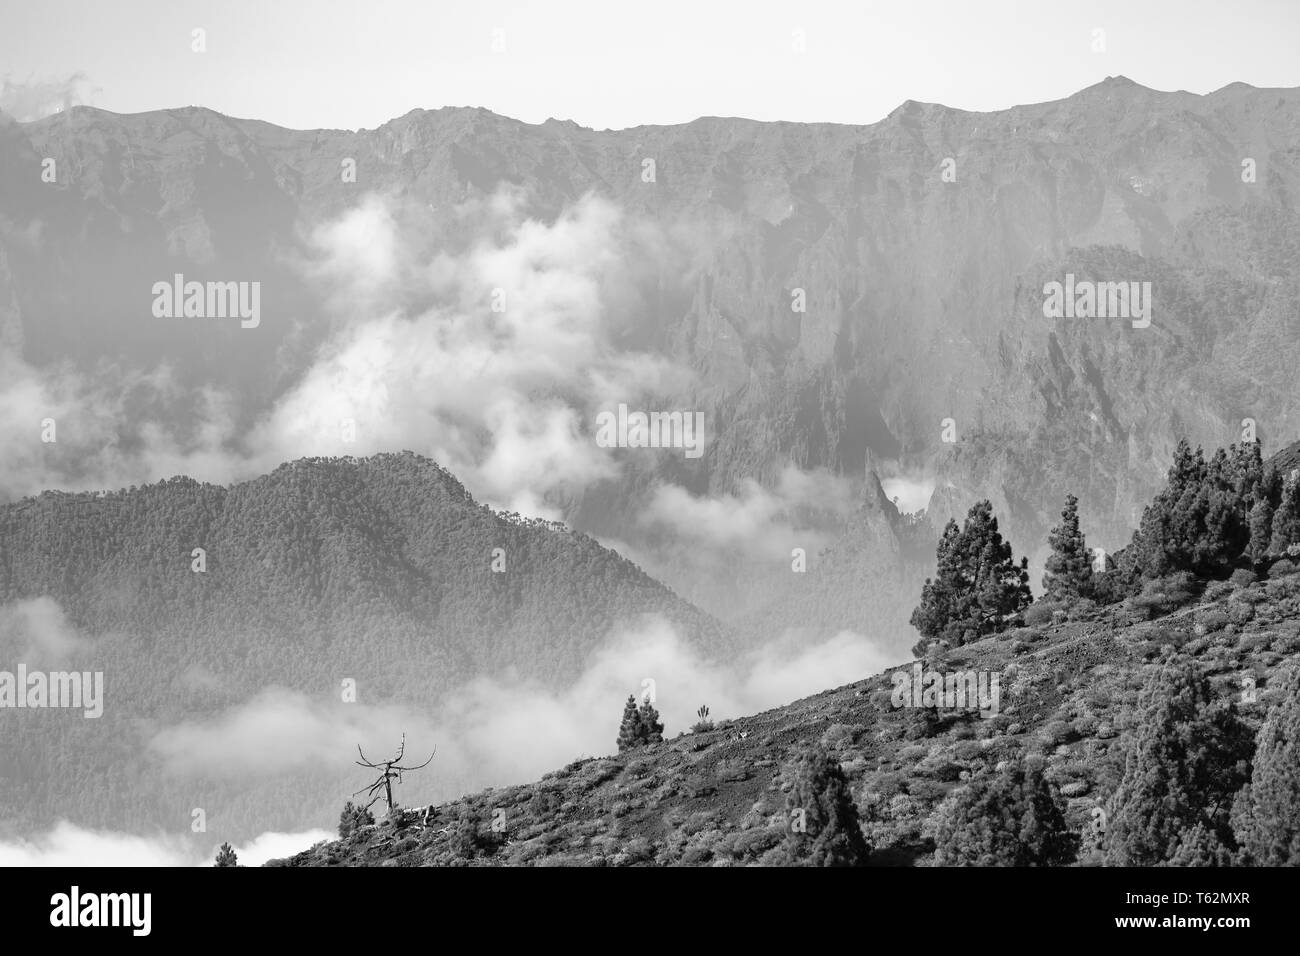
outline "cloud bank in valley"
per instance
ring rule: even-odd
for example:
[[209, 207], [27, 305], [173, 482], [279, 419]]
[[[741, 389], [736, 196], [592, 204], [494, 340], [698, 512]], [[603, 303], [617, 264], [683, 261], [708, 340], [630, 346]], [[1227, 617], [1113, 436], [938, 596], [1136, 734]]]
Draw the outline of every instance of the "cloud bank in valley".
[[[629, 220], [615, 204], [590, 194], [546, 222], [530, 217], [523, 193], [507, 190], [459, 208], [449, 222], [437, 220], [427, 208], [374, 193], [332, 222], [307, 230], [295, 263], [304, 280], [321, 291], [323, 314], [306, 367], [245, 432], [235, 425], [246, 411], [238, 394], [213, 387], [187, 388], [166, 366], [144, 371], [116, 365], [33, 367], [12, 349], [0, 350], [0, 402], [13, 411], [0, 426], [0, 490], [16, 495], [53, 487], [116, 487], [182, 474], [222, 483], [262, 474], [287, 460], [310, 455], [361, 455], [408, 448], [433, 457], [458, 475], [475, 494], [500, 507], [557, 518], [547, 496], [575, 492], [618, 473], [615, 459], [593, 441], [595, 413], [643, 395], [683, 387], [691, 373], [655, 355], [619, 344], [630, 317], [640, 308], [637, 278], [678, 254], [671, 239], [655, 227]], [[191, 407], [195, 420], [179, 427], [162, 411]], [[57, 423], [57, 444], [39, 441], [44, 420]]]
[[[31, 838], [0, 842], [0, 868], [26, 866], [67, 867], [187, 867], [211, 865], [215, 857], [216, 845], [209, 852], [195, 846], [201, 839], [170, 835], [141, 836], [112, 831], [84, 828], [62, 820], [46, 833]], [[285, 857], [335, 835], [323, 830], [312, 830], [296, 834], [268, 832], [234, 848], [240, 864], [248, 866], [259, 866], [271, 859]]]
[[658, 485], [640, 519], [644, 526], [670, 531], [674, 539], [690, 550], [734, 554], [740, 551], [747, 555], [788, 560], [791, 547], [799, 546], [810, 552], [830, 542], [832, 528], [854, 509], [856, 499], [851, 481], [821, 469], [807, 473], [788, 465], [772, 488], [766, 488], [753, 479], [744, 479], [738, 492], [707, 497], [693, 495], [676, 485]]
[[[575, 758], [613, 753], [623, 701], [651, 681], [669, 736], [690, 727], [700, 704], [708, 704], [715, 719], [751, 714], [876, 673], [896, 662], [861, 635], [843, 632], [811, 647], [765, 646], [727, 663], [706, 661], [664, 621], [650, 618], [639, 627], [618, 632], [567, 690], [553, 694], [529, 682], [485, 676], [459, 688], [432, 711], [390, 704], [334, 703], [284, 688], [267, 688], [250, 700], [211, 719], [187, 721], [158, 733], [148, 745], [166, 772], [194, 776], [241, 778], [299, 771], [311, 767], [348, 768], [359, 743], [371, 757], [390, 752], [403, 732], [408, 740], [408, 755], [421, 762], [435, 743], [438, 750], [430, 769], [410, 778], [402, 797], [426, 802], [476, 788], [524, 782]], [[450, 794], [438, 781], [455, 784]]]

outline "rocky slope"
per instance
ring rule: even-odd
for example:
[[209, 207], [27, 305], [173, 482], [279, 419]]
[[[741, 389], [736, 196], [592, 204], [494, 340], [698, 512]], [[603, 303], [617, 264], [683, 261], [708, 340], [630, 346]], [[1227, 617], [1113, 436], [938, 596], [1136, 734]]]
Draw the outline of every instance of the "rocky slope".
[[[1033, 754], [1046, 762], [1046, 774], [1068, 806], [1067, 823], [1082, 839], [1079, 862], [1089, 863], [1099, 808], [1114, 789], [1124, 769], [1117, 758], [1121, 735], [1134, 727], [1138, 691], [1152, 670], [1173, 659], [1195, 660], [1208, 670], [1219, 695], [1237, 701], [1246, 720], [1256, 728], [1276, 698], [1269, 684], [1281, 666], [1300, 661], [1300, 577], [1285, 563], [1266, 581], [1210, 584], [1197, 600], [1167, 613], [1130, 603], [1081, 613], [1077, 619], [1012, 630], [927, 660], [923, 667], [946, 673], [972, 671], [999, 675], [1000, 700], [995, 716], [949, 711], [929, 720], [921, 710], [894, 706], [892, 671], [857, 681], [774, 710], [721, 722], [715, 729], [684, 733], [670, 726], [664, 743], [609, 756], [581, 758], [529, 785], [480, 792], [449, 803], [411, 810], [269, 865], [304, 866], [533, 865], [613, 866], [648, 865], [760, 865], [775, 860], [788, 825], [783, 793], [790, 785], [784, 772], [799, 755], [820, 742], [842, 764], [877, 865], [928, 865], [933, 857], [935, 812], [946, 795], [1008, 762]], [[612, 751], [618, 714], [611, 709], [610, 735]]]

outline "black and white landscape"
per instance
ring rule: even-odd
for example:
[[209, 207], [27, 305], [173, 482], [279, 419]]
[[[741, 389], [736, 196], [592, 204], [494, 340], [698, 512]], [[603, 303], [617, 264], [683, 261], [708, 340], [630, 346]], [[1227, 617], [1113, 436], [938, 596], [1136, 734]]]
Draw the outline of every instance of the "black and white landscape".
[[[1246, 2], [1234, 81], [1209, 84], [1204, 49], [1159, 50], [1163, 90], [1144, 86], [1140, 45], [1178, 14], [1133, 11], [1036, 27], [1086, 81], [1048, 97], [1051, 69], [1026, 70], [1013, 99], [977, 109], [898, 97], [888, 114], [817, 123], [819, 86], [800, 87], [805, 114], [591, 128], [569, 118], [525, 121], [492, 109], [513, 49], [534, 57], [515, 79], [567, 117], [566, 66], [549, 85], [524, 28], [458, 23], [457, 43], [481, 49], [484, 100], [393, 114], [364, 129], [299, 129], [217, 108], [252, 83], [232, 64], [245, 37], [141, 6], [162, 85], [146, 109], [90, 69], [66, 81], [64, 44], [34, 10], [0, 14], [61, 66], [0, 78], [0, 864], [584, 866], [674, 865], [1277, 866], [1300, 862], [1300, 75], [1248, 45], [1298, 30], [1295, 11]], [[835, 14], [818, 8], [758, 16], [779, 71], [837, 32]], [[306, 11], [299, 49], [327, 84], [339, 51], [310, 52], [317, 25]], [[392, 10], [363, 47], [377, 63], [404, 30]], [[952, 73], [1007, 72], [976, 49]], [[169, 102], [168, 81], [209, 93], [198, 105]], [[707, 87], [724, 72], [687, 57], [682, 70]], [[628, 52], [674, 67], [673, 48]], [[236, 5], [236, 13], [257, 34], [257, 7]], [[618, 59], [618, 33], [591, 57]]]

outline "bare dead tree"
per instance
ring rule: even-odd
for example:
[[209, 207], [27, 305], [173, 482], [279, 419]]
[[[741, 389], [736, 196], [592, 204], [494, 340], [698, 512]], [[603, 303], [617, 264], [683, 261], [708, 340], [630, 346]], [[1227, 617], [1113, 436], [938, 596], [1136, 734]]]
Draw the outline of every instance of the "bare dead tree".
[[360, 766], [380, 771], [380, 776], [372, 785], [356, 792], [353, 797], [365, 792], [372, 799], [364, 806], [367, 810], [382, 796], [386, 798], [388, 810], [390, 814], [394, 808], [392, 789], [393, 781], [401, 782], [403, 773], [421, 769], [429, 764], [436, 753], [436, 747], [428, 760], [418, 766], [404, 767], [400, 765], [404, 756], [405, 734], [403, 733], [398, 752], [392, 759], [376, 762], [367, 759], [359, 744], [357, 749], [362, 760], [355, 762]]

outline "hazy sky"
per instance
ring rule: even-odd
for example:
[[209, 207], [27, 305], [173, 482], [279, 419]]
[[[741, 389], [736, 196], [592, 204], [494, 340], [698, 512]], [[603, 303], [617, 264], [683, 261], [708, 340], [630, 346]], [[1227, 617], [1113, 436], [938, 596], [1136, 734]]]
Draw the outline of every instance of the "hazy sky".
[[[79, 101], [122, 113], [195, 104], [293, 127], [372, 128], [415, 107], [479, 106], [534, 123], [552, 116], [599, 128], [688, 121], [702, 114], [770, 119], [874, 123], [907, 98], [980, 111], [1059, 98], [1118, 73], [1156, 89], [1208, 92], [1238, 80], [1258, 86], [1300, 86], [1300, 3], [1295, 0], [888, 0], [770, 2], [558, 0], [529, 4], [470, 0], [46, 0], [0, 0], [0, 75], [10, 82], [5, 97], [12, 113], [22, 90], [49, 81], [36, 99], [58, 101], [46, 94], [77, 73]], [[206, 53], [192, 52], [192, 30], [206, 30]], [[1104, 31], [1104, 52], [1094, 52], [1095, 29]], [[795, 51], [800, 30], [806, 51]]]

